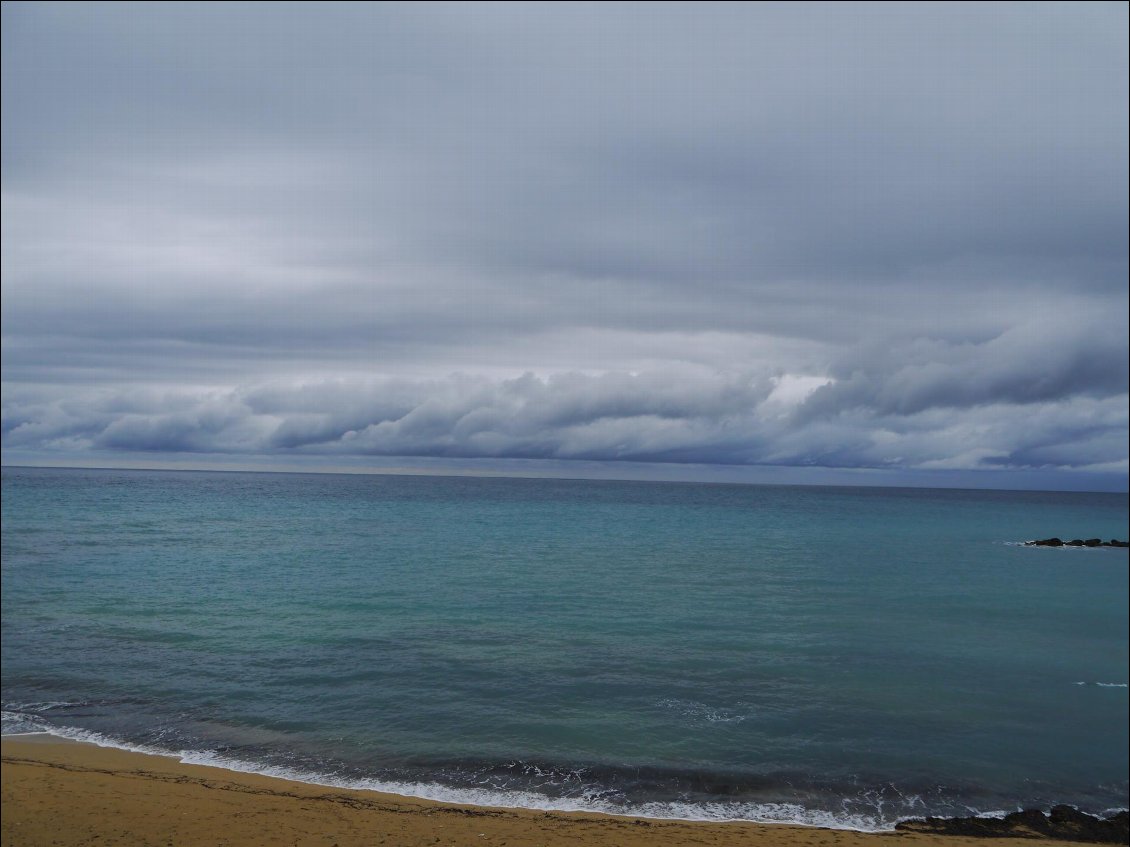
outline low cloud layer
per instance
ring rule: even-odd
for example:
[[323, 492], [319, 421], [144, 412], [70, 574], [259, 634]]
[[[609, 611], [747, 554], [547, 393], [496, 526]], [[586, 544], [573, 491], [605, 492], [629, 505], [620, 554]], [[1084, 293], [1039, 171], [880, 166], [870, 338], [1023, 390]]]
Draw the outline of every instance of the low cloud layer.
[[301, 5], [201, 4], [137, 6], [20, 3], [3, 6], [3, 447], [7, 456], [67, 459], [162, 454], [476, 459], [485, 470], [511, 459], [891, 469], [1026, 470], [1101, 472], [1123, 488], [1127, 470], [1127, 7], [1117, 4], [994, 6], [907, 4]]
[[[949, 392], [961, 372], [961, 364], [949, 376], [932, 369], [911, 410], [892, 411], [880, 403], [865, 404], [858, 390], [838, 391], [843, 384], [756, 375], [652, 374], [559, 374], [542, 380], [532, 374], [501, 380], [461, 375], [438, 380], [335, 381], [295, 385], [276, 383], [226, 390], [169, 394], [144, 390], [78, 393], [64, 401], [14, 393], [4, 411], [3, 432], [8, 447], [76, 454], [91, 450], [290, 455], [556, 459], [712, 464], [945, 469], [1063, 467], [1116, 472], [1125, 468], [1126, 397], [1081, 384], [1055, 398], [1026, 403], [986, 401], [975, 392]], [[914, 367], [891, 374], [894, 383], [913, 378]], [[828, 407], [838, 396], [848, 399], [838, 411]]]

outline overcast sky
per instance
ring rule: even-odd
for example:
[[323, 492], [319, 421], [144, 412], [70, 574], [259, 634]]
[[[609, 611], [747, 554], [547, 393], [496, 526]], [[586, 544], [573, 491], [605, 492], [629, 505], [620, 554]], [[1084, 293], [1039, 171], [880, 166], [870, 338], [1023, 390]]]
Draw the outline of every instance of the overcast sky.
[[3, 4], [3, 454], [5, 463], [443, 469], [705, 479], [1126, 489], [1128, 462], [1128, 110], [1127, 3], [1059, 4], [174, 4]]

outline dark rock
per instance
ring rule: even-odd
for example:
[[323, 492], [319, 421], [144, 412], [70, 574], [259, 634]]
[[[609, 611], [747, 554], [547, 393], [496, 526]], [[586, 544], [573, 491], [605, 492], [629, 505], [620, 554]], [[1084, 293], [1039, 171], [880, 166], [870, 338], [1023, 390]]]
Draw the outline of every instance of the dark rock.
[[1093, 816], [1066, 805], [1058, 805], [1049, 812], [1049, 821], [1054, 837], [1064, 840], [1098, 843], [1130, 843], [1130, 815], [1125, 811], [1104, 819]]
[[1043, 835], [1051, 835], [1051, 827], [1049, 819], [1040, 810], [1030, 809], [1007, 814], [1002, 822], [1006, 828], [1014, 832], [1022, 832], [1026, 830]]
[[1130, 817], [1125, 811], [1104, 819], [1088, 814], [1066, 805], [1061, 805], [1053, 808], [1048, 816], [1038, 810], [1026, 810], [1009, 814], [1002, 819], [973, 817], [961, 818], [933, 818], [906, 820], [895, 825], [897, 831], [978, 837], [1005, 837], [1040, 838], [1089, 843], [1130, 843]]
[[1075, 539], [1065, 542], [1056, 536], [1047, 539], [1024, 541], [1025, 546], [1064, 547], [1062, 546], [1079, 547], [1112, 547], [1125, 548], [1130, 547], [1130, 542], [1122, 541], [1115, 539], [1105, 542], [1098, 538], [1084, 539]]
[[895, 826], [895, 831], [928, 834], [981, 837], [1004, 836], [1003, 832], [996, 831], [1004, 823], [998, 819], [978, 818], [948, 818], [928, 817], [924, 819], [911, 819], [898, 822]]
[[1092, 816], [1082, 812], [1075, 808], [1067, 805], [1057, 805], [1051, 809], [1048, 815], [1049, 821], [1054, 825], [1060, 825], [1081, 826], [1088, 825], [1094, 822], [1095, 818]]
[[1124, 810], [1106, 819], [1108, 824], [1115, 829], [1118, 834], [1119, 843], [1130, 844], [1130, 812]]

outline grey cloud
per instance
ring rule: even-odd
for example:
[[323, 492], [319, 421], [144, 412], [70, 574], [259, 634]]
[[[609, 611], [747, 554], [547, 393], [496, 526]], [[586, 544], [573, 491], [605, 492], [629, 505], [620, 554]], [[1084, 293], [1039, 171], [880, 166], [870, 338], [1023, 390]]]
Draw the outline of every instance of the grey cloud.
[[836, 414], [847, 409], [864, 408], [879, 414], [909, 415], [936, 407], [962, 408], [999, 403], [1027, 404], [1060, 400], [1083, 394], [1105, 397], [1125, 394], [1128, 389], [1128, 349], [1124, 323], [1108, 315], [1074, 323], [1070, 314], [1010, 328], [999, 336], [980, 343], [967, 341], [955, 344], [920, 338], [861, 350], [836, 363], [831, 370], [836, 381], [817, 389], [798, 412], [799, 419]]
[[1116, 467], [1125, 461], [1126, 394], [1042, 402], [1025, 407], [999, 403], [978, 410], [932, 410], [903, 415], [849, 409], [833, 419], [815, 419], [799, 424], [774, 395], [777, 380], [751, 374], [712, 377], [610, 373], [598, 376], [563, 374], [544, 380], [528, 374], [508, 381], [466, 376], [416, 382], [401, 380], [288, 385], [275, 383], [228, 391], [162, 395], [150, 392], [59, 400], [31, 396], [5, 410], [5, 442], [9, 447], [114, 450], [123, 452], [246, 453], [341, 455], [658, 462], [850, 468]]
[[[419, 384], [401, 382], [363, 386], [342, 384], [301, 387], [294, 393], [276, 388], [268, 389], [269, 403], [261, 390], [251, 392], [246, 401], [252, 409], [282, 415], [283, 421], [272, 437], [272, 446], [289, 448], [330, 444], [361, 453], [551, 457], [574, 455], [597, 457], [609, 451], [635, 455], [658, 449], [660, 431], [670, 440], [674, 430], [696, 421], [718, 422], [751, 414], [773, 389], [772, 381], [764, 377], [698, 378], [610, 373], [599, 376], [559, 374], [542, 381], [531, 374], [498, 382], [482, 378], [459, 377]], [[698, 448], [689, 430], [677, 440], [688, 451]], [[316, 398], [318, 412], [310, 410], [310, 400]]]
[[[348, 180], [324, 184], [318, 203], [336, 209], [335, 222], [354, 231], [377, 230], [399, 251], [505, 268], [679, 281], [705, 268], [712, 277], [747, 277], [755, 268], [808, 276], [832, 268], [891, 277], [956, 254], [1025, 255], [1067, 252], [1122, 261], [1125, 252], [1123, 43], [1106, 31], [1100, 10], [976, 15], [935, 6], [889, 10], [820, 8], [803, 14], [773, 6], [588, 10], [581, 5], [514, 10], [492, 6], [415, 10], [395, 5], [321, 10], [291, 5], [283, 15], [236, 5], [217, 9], [56, 11], [46, 27], [41, 6], [10, 13], [50, 31], [53, 39], [10, 36], [7, 101], [46, 121], [68, 120], [67, 132], [33, 120], [11, 120], [5, 147], [44, 158], [79, 125], [106, 147], [72, 159], [84, 179], [128, 179], [150, 204], [164, 200], [166, 185], [145, 182], [145, 161], [195, 163], [233, 156], [273, 158], [282, 185], [257, 187], [281, 201], [268, 213], [285, 221], [286, 175], [318, 161], [345, 163]], [[91, 163], [114, 163], [125, 132], [132, 138], [117, 172], [96, 169]], [[238, 205], [237, 194], [206, 195], [207, 205]], [[23, 168], [7, 166], [6, 180], [20, 186]], [[68, 147], [45, 162], [55, 174]], [[198, 56], [191, 46], [207, 38], [212, 47]]]
[[306, 448], [389, 455], [634, 457], [680, 450], [689, 454], [700, 448], [698, 438], [714, 439], [729, 421], [751, 416], [774, 388], [770, 378], [745, 376], [705, 380], [653, 375], [612, 374], [597, 376], [562, 374], [543, 380], [530, 375], [503, 381], [461, 376], [430, 382], [387, 381], [360, 383], [336, 382], [292, 387], [275, 384], [225, 392], [169, 396], [139, 391], [122, 396], [51, 400], [41, 397], [17, 398], [5, 408], [5, 439], [11, 446], [41, 446], [57, 439], [83, 437], [96, 447], [135, 450], [209, 451]]
[[[5, 448], [405, 455], [785, 464], [836, 467], [1031, 465], [1124, 467], [1117, 420], [1089, 433], [1087, 416], [1127, 393], [1127, 10], [1124, 4], [295, 4], [14, 4], [3, 6], [3, 360]], [[831, 380], [797, 408], [773, 405], [770, 377]], [[1053, 422], [1037, 441], [1026, 420], [1038, 409]]]

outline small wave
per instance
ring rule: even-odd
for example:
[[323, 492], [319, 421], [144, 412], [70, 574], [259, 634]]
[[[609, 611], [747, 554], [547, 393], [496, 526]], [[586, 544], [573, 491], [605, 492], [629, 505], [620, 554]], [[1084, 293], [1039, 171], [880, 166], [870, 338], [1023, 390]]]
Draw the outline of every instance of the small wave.
[[3, 710], [0, 714], [0, 735], [18, 735], [36, 733], [41, 733], [47, 731], [45, 722], [33, 716], [7, 710]]
[[109, 701], [77, 701], [52, 700], [53, 701], [7, 702], [1, 707], [3, 718], [0, 724], [0, 734], [5, 735], [23, 734], [31, 732], [43, 732], [50, 720], [59, 720], [81, 716], [84, 710], [97, 709]]
[[149, 755], [177, 758], [178, 754], [165, 750], [145, 745], [133, 744], [115, 739], [97, 732], [72, 727], [53, 725], [33, 715], [3, 711], [4, 722], [10, 719], [27, 721], [38, 728], [32, 730], [18, 733], [5, 730], [5, 734], [27, 734], [33, 732], [40, 734], [47, 734], [74, 741], [92, 744], [100, 747], [117, 749]]
[[326, 787], [353, 790], [365, 790], [437, 802], [486, 807], [535, 810], [549, 812], [592, 812], [618, 816], [673, 820], [724, 822], [739, 821], [786, 824], [868, 832], [890, 832], [897, 821], [861, 814], [812, 809], [792, 803], [724, 802], [660, 802], [622, 803], [605, 799], [603, 790], [597, 788], [573, 797], [551, 797], [534, 791], [450, 786], [434, 782], [416, 782], [363, 778], [343, 778], [328, 774], [249, 761], [206, 750], [181, 750], [176, 752], [121, 741], [98, 732], [48, 724], [44, 721], [37, 724], [36, 732], [103, 747], [175, 759], [184, 764], [221, 768], [230, 771], [260, 775]]
[[[184, 764], [218, 768], [229, 771], [259, 775], [337, 789], [371, 791], [436, 802], [494, 808], [525, 809], [548, 812], [590, 812], [622, 817], [711, 822], [745, 822], [802, 826], [872, 833], [891, 832], [899, 821], [912, 814], [931, 814], [920, 796], [900, 794], [896, 810], [872, 790], [841, 799], [841, 809], [811, 808], [796, 802], [774, 802], [747, 800], [692, 801], [688, 800], [628, 801], [598, 784], [588, 783], [584, 769], [567, 772], [582, 783], [578, 792], [569, 796], [550, 796], [535, 789], [486, 786], [453, 786], [430, 780], [404, 780], [358, 776], [342, 776], [316, 770], [243, 759], [212, 750], [172, 750], [126, 742], [98, 732], [50, 724], [41, 718], [34, 732], [115, 749], [174, 759]], [[559, 780], [563, 771], [546, 771], [533, 763], [513, 763], [510, 767], [536, 771]], [[988, 817], [1002, 817], [1006, 812], [984, 812], [966, 805], [965, 814]], [[4, 712], [5, 721], [11, 715], [25, 720], [26, 714]], [[860, 801], [866, 801], [866, 810], [860, 811]]]
[[26, 712], [32, 712], [37, 713], [59, 709], [86, 707], [93, 705], [90, 701], [43, 701], [39, 702], [19, 703], [6, 703], [2, 706], [5, 711]]
[[180, 762], [262, 775], [328, 787], [355, 790], [366, 790], [438, 802], [485, 807], [534, 810], [549, 812], [591, 812], [618, 816], [673, 820], [725, 822], [739, 821], [786, 824], [870, 832], [891, 831], [897, 820], [885, 820], [861, 814], [849, 814], [808, 808], [792, 803], [717, 802], [711, 803], [672, 802], [622, 803], [608, 800], [603, 789], [596, 788], [574, 797], [551, 797], [534, 791], [450, 786], [434, 782], [411, 782], [394, 780], [361, 778], [352, 779], [278, 766], [267, 766], [206, 751], [182, 751]]
[[1080, 686], [1090, 686], [1092, 685], [1097, 687], [1112, 688], [1127, 688], [1129, 684], [1125, 683], [1099, 682], [1078, 681], [1073, 683], [1074, 684]]
[[657, 701], [656, 705], [675, 712], [695, 722], [714, 723], [739, 723], [752, 716], [737, 712], [695, 701], [668, 698]]

